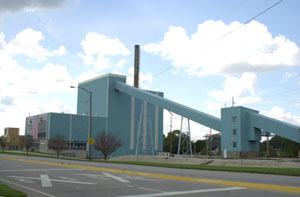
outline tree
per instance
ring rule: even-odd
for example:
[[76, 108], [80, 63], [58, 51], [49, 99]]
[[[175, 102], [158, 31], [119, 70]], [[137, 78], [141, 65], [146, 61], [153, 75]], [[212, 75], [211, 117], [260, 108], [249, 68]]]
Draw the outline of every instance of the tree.
[[103, 154], [104, 160], [108, 159], [110, 155], [111, 154], [116, 151], [116, 150], [122, 146], [121, 140], [118, 139], [117, 136], [115, 136], [111, 134], [106, 134], [105, 132], [101, 132], [103, 133], [97, 135], [95, 138], [94, 149], [99, 151]]
[[28, 157], [28, 151], [29, 151], [32, 146], [33, 148], [34, 142], [33, 137], [30, 135], [26, 135], [24, 138], [24, 145], [26, 149], [27, 155]]
[[4, 151], [4, 150], [7, 144], [7, 138], [5, 136], [1, 136], [0, 139], [0, 143], [3, 153]]
[[205, 149], [206, 144], [206, 140], [199, 140], [199, 139], [195, 142], [193, 142], [193, 150], [195, 154], [196, 152], [196, 154], [201, 152], [204, 147]]
[[175, 130], [173, 131], [168, 133], [167, 137], [164, 136], [163, 143], [163, 151], [166, 152], [170, 152], [172, 154], [177, 154], [178, 148], [179, 135], [180, 131], [179, 130]]
[[59, 157], [61, 151], [65, 150], [66, 148], [67, 150], [67, 141], [63, 138], [65, 137], [59, 134], [55, 135], [52, 139], [51, 137], [51, 140], [49, 140], [49, 145], [48, 143], [49, 149], [53, 149], [57, 154], [57, 157]]
[[[280, 157], [296, 157], [298, 156], [298, 152], [300, 149], [300, 144], [292, 141], [291, 140], [275, 135], [277, 136], [271, 137], [273, 138], [269, 141], [270, 151], [270, 156], [273, 157], [277, 157], [277, 155], [276, 150], [280, 150]], [[265, 152], [267, 148], [266, 141], [265, 141], [261, 143], [260, 146], [261, 156]]]

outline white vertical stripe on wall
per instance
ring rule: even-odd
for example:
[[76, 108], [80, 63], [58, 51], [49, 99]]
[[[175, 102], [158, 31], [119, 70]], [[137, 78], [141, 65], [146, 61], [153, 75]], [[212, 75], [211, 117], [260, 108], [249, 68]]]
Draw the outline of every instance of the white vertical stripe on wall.
[[135, 97], [133, 96], [131, 96], [131, 120], [130, 135], [130, 149], [133, 150], [134, 148], [134, 139], [135, 123]]
[[143, 150], [145, 151], [147, 148], [147, 103], [148, 102], [144, 101], [144, 112], [143, 116], [144, 114], [143, 123]]
[[[155, 150], [158, 150], [158, 125], [159, 117], [158, 119], [159, 113], [159, 109], [157, 105], [155, 107], [155, 131], [154, 140], [155, 138], [154, 142]], [[159, 95], [158, 91], [156, 94], [157, 95]]]

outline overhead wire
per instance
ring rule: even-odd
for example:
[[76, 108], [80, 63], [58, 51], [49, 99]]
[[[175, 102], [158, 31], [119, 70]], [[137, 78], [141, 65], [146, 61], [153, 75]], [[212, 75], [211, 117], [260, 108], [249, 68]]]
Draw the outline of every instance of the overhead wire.
[[[207, 48], [215, 44], [221, 40], [228, 36], [243, 26], [249, 23], [253, 20], [257, 18], [273, 8], [282, 2], [283, 2], [283, 0], [279, 0], [279, 1], [273, 4], [264, 10], [260, 12], [253, 17], [247, 20], [240, 25], [234, 29], [226, 33], [217, 39], [212, 42], [204, 48], [203, 47], [203, 51], [206, 47]], [[154, 78], [167, 71], [174, 67], [174, 65], [172, 65], [153, 75], [153, 79]]]

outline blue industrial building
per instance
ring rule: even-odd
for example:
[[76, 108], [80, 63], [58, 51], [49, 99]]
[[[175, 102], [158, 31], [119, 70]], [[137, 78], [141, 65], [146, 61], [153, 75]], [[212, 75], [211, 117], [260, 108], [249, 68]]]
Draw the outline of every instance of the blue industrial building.
[[[81, 157], [86, 154], [89, 126], [89, 117], [90, 103], [89, 94], [82, 89], [89, 90], [92, 94], [92, 138], [95, 138], [97, 134], [104, 132], [112, 134], [121, 139], [122, 147], [115, 152], [112, 156], [123, 155], [129, 155], [136, 154], [136, 149], [139, 155], [154, 155], [162, 151], [163, 143], [163, 109], [124, 93], [115, 90], [115, 81], [126, 83], [126, 77], [121, 75], [107, 74], [102, 76], [79, 83], [78, 87], [77, 110], [77, 114], [53, 113], [49, 113], [32, 116], [26, 118], [26, 124], [25, 135], [32, 135], [35, 140], [35, 149], [40, 150], [45, 150], [45, 148], [40, 148], [41, 143], [44, 144], [57, 134], [64, 136], [65, 140], [69, 142], [70, 150], [65, 151], [66, 155], [70, 152]], [[93, 157], [101, 156], [100, 151], [92, 150]], [[160, 92], [145, 91], [161, 97], [164, 95]]]
[[95, 137], [98, 133], [105, 132], [118, 136], [122, 140], [123, 146], [112, 156], [128, 154], [141, 154], [150, 155], [162, 151], [163, 143], [163, 109], [166, 109], [179, 115], [220, 132], [221, 134], [221, 148], [223, 157], [230, 158], [239, 158], [254, 157], [258, 156], [259, 148], [261, 137], [261, 132], [269, 132], [286, 138], [296, 142], [300, 143], [300, 127], [261, 115], [257, 111], [243, 107], [231, 107], [221, 109], [221, 119], [164, 98], [162, 92], [145, 91], [126, 84], [126, 76], [108, 74], [80, 83], [78, 88], [77, 115], [48, 113], [45, 118], [47, 121], [44, 126], [45, 134], [40, 134], [38, 128], [27, 123], [33, 120], [36, 122], [40, 118], [32, 117], [27, 117], [26, 135], [32, 133], [36, 139], [44, 139], [48, 140], [57, 133], [62, 134], [74, 144], [77, 143], [86, 142], [88, 138], [88, 128], [89, 100], [89, 95], [84, 89], [92, 92], [92, 137]]

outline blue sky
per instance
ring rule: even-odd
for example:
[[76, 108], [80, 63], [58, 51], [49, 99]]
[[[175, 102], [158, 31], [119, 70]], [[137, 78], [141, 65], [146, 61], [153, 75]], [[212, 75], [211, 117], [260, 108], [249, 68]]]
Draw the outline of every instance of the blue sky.
[[[51, 1], [31, 0], [21, 2], [16, 0], [6, 1], [0, 0], [0, 135], [3, 134], [4, 127], [19, 127], [24, 134], [25, 116], [48, 112], [76, 113], [76, 91], [68, 87], [81, 81], [107, 73], [115, 73], [127, 76], [127, 83], [132, 84], [133, 49], [135, 44], [141, 45], [141, 84], [142, 88], [165, 92], [165, 97], [215, 116], [220, 117], [220, 107], [231, 106], [231, 98], [234, 97], [236, 104], [259, 110], [263, 114], [300, 126], [300, 49], [300, 30], [299, 26], [300, 16], [300, 0], [285, 0], [254, 20], [247, 24], [243, 23], [277, 2], [277, 0], [251, 0], [241, 1], [233, 0], [225, 1], [219, 0], [153, 1], [115, 0], [109, 1], [55, 0]], [[193, 122], [191, 130], [193, 139], [203, 137], [210, 130]], [[169, 112], [164, 112], [164, 127], [166, 133], [169, 129]], [[173, 119], [173, 128], [179, 128], [180, 117], [175, 115]], [[155, 75], [170, 66], [174, 67], [159, 75]], [[219, 40], [220, 37], [234, 30], [234, 32]]]

